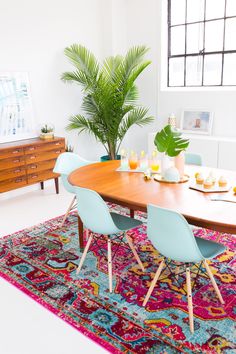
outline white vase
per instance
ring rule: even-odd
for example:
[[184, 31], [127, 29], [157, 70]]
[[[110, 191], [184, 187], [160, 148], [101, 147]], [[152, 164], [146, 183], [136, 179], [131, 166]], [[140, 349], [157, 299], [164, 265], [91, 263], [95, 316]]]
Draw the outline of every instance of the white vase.
[[171, 158], [168, 156], [164, 154], [162, 158], [161, 165], [161, 176], [164, 178], [166, 170], [167, 170], [171, 167], [173, 166], [173, 162]]

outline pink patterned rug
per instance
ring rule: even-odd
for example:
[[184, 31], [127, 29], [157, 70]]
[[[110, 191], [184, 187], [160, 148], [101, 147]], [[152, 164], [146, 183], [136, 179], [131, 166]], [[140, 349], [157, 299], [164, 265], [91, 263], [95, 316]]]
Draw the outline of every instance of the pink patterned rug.
[[[220, 304], [206, 275], [198, 278], [194, 287], [193, 297], [195, 334], [191, 334], [189, 328], [186, 295], [166, 270], [164, 278], [155, 288], [145, 309], [141, 305], [158, 265], [160, 257], [147, 240], [145, 226], [137, 228], [130, 234], [146, 270], [145, 274], [140, 270], [128, 248], [124, 244], [119, 247], [114, 260], [113, 279], [114, 292], [110, 294], [108, 290], [108, 283], [106, 254], [107, 246], [101, 239], [92, 245], [80, 274], [76, 276], [76, 270], [81, 254], [78, 246], [77, 217], [72, 213], [63, 228], [58, 228], [61, 217], [5, 237], [0, 240], [0, 275], [28, 295], [61, 318], [112, 353], [138, 353], [143, 354], [176, 353], [232, 353], [236, 348], [234, 343], [235, 329], [234, 323], [236, 310], [235, 291], [235, 260], [234, 255], [235, 239], [233, 235], [219, 233], [199, 228], [194, 232], [197, 236], [213, 240], [218, 239], [227, 246], [227, 251], [209, 263], [226, 304]], [[185, 274], [179, 276], [178, 282], [185, 288]], [[124, 209], [112, 205], [113, 210], [124, 213]], [[139, 213], [138, 217], [145, 219], [145, 214]], [[114, 253], [117, 245], [115, 241], [112, 247]]]

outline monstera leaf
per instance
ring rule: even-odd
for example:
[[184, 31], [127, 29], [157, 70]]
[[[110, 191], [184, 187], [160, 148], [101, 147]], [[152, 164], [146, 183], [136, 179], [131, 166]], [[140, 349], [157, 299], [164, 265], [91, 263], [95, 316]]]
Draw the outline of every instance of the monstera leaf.
[[186, 150], [189, 144], [189, 140], [187, 139], [183, 139], [181, 133], [175, 130], [169, 125], [166, 125], [161, 131], [157, 133], [154, 140], [154, 144], [156, 145], [158, 151], [164, 153], [169, 156], [172, 157], [179, 155], [180, 151]]

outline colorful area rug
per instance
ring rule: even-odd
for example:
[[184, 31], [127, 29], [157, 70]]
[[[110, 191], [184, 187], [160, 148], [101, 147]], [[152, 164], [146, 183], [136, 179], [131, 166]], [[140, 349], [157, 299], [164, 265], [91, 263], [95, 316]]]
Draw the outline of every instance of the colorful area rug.
[[[145, 225], [129, 233], [146, 268], [145, 274], [141, 271], [128, 248], [124, 244], [119, 248], [114, 260], [113, 277], [113, 294], [108, 293], [107, 261], [105, 255], [108, 246], [101, 239], [93, 246], [88, 254], [80, 274], [76, 276], [76, 270], [81, 254], [78, 246], [77, 219], [75, 214], [71, 214], [64, 227], [58, 228], [61, 218], [57, 218], [29, 229], [21, 231], [0, 240], [0, 275], [42, 305], [112, 353], [138, 353], [142, 354], [173, 353], [232, 353], [236, 347], [233, 342], [235, 333], [234, 321], [235, 317], [235, 261], [234, 256], [235, 236], [199, 229], [195, 231], [198, 236], [213, 240], [218, 239], [227, 246], [227, 251], [212, 261], [210, 265], [225, 301], [225, 305], [220, 304], [207, 277], [199, 277], [195, 284], [193, 296], [195, 333], [191, 334], [189, 328], [186, 295], [166, 272], [165, 277], [155, 288], [145, 310], [141, 305], [153, 276], [156, 271], [160, 257], [146, 238]], [[178, 280], [185, 288], [185, 275], [180, 275]], [[124, 213], [120, 208], [113, 206], [112, 208]], [[146, 217], [141, 212], [138, 217]], [[114, 251], [116, 245], [112, 245]]]

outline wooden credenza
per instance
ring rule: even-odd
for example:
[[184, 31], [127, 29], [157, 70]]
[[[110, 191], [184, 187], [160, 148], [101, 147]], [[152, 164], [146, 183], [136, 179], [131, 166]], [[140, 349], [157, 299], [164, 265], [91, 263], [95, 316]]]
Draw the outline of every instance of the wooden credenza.
[[65, 152], [65, 138], [55, 137], [54, 139], [46, 140], [42, 140], [38, 138], [34, 138], [15, 142], [4, 143], [0, 144], [0, 193], [15, 189], [40, 182], [42, 190], [44, 187], [44, 181], [54, 178], [55, 182], [56, 193], [59, 193], [58, 180], [58, 174], [53, 173], [55, 162], [60, 153]]

